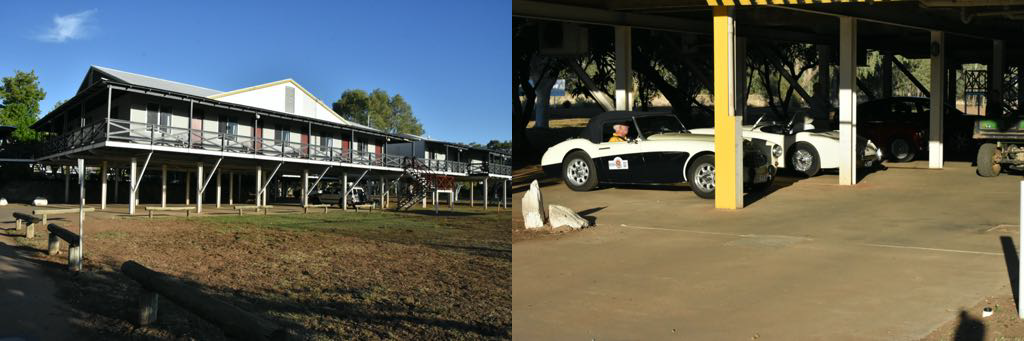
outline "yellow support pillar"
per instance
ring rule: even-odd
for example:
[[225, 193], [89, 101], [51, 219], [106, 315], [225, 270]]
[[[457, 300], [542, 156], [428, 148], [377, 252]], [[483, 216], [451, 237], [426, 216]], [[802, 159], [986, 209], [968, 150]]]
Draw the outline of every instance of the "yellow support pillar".
[[736, 66], [735, 27], [732, 7], [716, 6], [713, 10], [714, 81], [715, 161], [715, 207], [723, 209], [738, 209], [743, 207], [743, 193], [741, 117], [736, 115]]

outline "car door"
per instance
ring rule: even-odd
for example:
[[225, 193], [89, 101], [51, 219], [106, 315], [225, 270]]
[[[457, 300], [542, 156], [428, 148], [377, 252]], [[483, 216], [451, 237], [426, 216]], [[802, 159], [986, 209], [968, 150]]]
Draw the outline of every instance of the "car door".
[[603, 142], [597, 145], [597, 157], [592, 157], [598, 170], [598, 177], [603, 182], [634, 183], [646, 182], [641, 175], [643, 168], [643, 155], [639, 140], [631, 142]]
[[684, 169], [686, 162], [690, 155], [688, 152], [679, 150], [678, 146], [684, 142], [668, 140], [670, 141], [640, 141], [639, 144], [643, 153], [643, 169], [639, 172], [646, 182], [666, 183], [681, 182], [684, 178]]

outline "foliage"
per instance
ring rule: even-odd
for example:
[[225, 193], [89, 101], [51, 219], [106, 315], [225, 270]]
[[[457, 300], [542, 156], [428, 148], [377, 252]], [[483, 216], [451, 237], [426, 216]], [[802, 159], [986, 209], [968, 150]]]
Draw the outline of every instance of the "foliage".
[[484, 148], [497, 151], [501, 151], [511, 153], [512, 149], [512, 141], [508, 140], [503, 141], [497, 140], [490, 140], [486, 145], [482, 145], [478, 143], [474, 142], [467, 143], [471, 147], [480, 148]]
[[37, 121], [40, 112], [39, 103], [47, 95], [39, 85], [38, 78], [33, 71], [27, 72], [17, 71], [13, 77], [4, 77], [0, 82], [0, 99], [2, 103], [0, 107], [0, 124], [13, 126], [17, 127], [12, 136], [15, 141], [34, 141], [39, 139], [39, 134], [29, 127]]
[[416, 135], [425, 134], [422, 125], [414, 115], [411, 107], [399, 93], [390, 98], [386, 90], [376, 89], [369, 93], [360, 89], [350, 89], [344, 91], [341, 96], [333, 105], [333, 110], [347, 120], [372, 127], [390, 133], [400, 133]]

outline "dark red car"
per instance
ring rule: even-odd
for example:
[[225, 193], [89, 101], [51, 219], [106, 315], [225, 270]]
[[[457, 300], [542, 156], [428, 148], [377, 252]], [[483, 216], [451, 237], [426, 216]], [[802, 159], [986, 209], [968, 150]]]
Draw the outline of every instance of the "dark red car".
[[[860, 103], [857, 107], [857, 133], [873, 141], [893, 162], [911, 162], [919, 152], [928, 150], [930, 99], [923, 97], [893, 97]], [[945, 154], [950, 157], [968, 155], [974, 152], [974, 143], [971, 137], [973, 126], [973, 116], [969, 116], [949, 105], [944, 105], [944, 144]]]

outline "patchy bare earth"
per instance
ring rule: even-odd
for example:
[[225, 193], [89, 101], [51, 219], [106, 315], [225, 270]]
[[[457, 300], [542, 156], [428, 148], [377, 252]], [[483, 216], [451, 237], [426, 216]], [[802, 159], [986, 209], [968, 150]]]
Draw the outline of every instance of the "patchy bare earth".
[[[463, 209], [437, 217], [431, 212], [392, 213], [388, 212], [307, 214], [229, 217], [93, 220], [85, 238], [86, 272], [76, 276], [57, 269], [50, 269], [60, 288], [60, 296], [76, 310], [78, 329], [90, 339], [224, 339], [219, 329], [162, 299], [157, 324], [139, 329], [132, 323], [137, 312], [137, 284], [119, 272], [120, 263], [132, 259], [150, 268], [172, 275], [211, 294], [286, 327], [303, 339], [506, 339], [511, 337], [511, 248], [513, 224], [512, 211], [487, 212], [477, 209]], [[40, 249], [45, 249], [45, 232], [30, 240], [19, 238], [21, 243]], [[58, 256], [38, 256], [62, 264], [66, 262], [64, 251]]]

